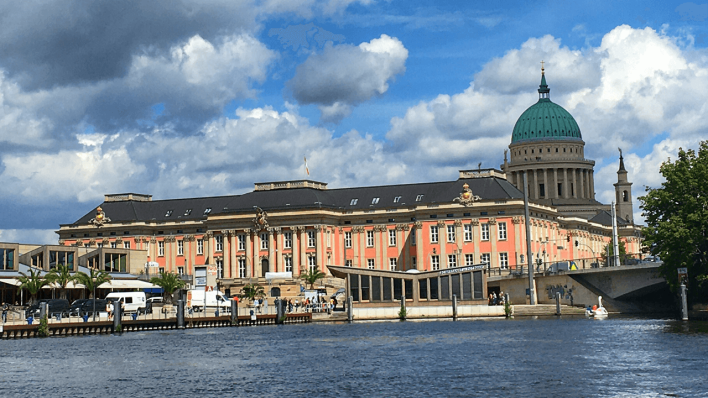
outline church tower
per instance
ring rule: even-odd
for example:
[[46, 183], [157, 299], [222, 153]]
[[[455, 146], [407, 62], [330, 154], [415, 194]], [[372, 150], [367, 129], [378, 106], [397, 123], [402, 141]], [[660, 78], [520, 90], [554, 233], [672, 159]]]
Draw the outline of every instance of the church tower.
[[619, 164], [619, 170], [617, 171], [618, 179], [617, 183], [614, 183], [616, 194], [617, 215], [630, 223], [633, 223], [633, 209], [631, 189], [632, 183], [627, 181], [627, 175], [628, 173], [625, 168], [621, 149], [619, 149], [620, 153]]

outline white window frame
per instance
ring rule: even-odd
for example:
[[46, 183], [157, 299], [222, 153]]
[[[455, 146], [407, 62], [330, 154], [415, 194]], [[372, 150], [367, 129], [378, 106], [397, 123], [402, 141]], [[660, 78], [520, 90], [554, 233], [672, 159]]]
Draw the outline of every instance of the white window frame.
[[308, 242], [308, 246], [309, 248], [313, 248], [316, 247], [316, 231], [314, 230], [308, 230], [307, 233]]
[[246, 245], [246, 236], [243, 234], [239, 234], [238, 237], [238, 250], [241, 251], [245, 251]]
[[246, 278], [246, 259], [243, 257], [239, 257], [238, 260], [239, 278]]
[[486, 265], [492, 264], [491, 263], [491, 254], [489, 253], [482, 253], [480, 256], [480, 262]]
[[292, 249], [293, 240], [293, 236], [292, 232], [284, 232], [283, 236], [284, 238], [284, 248], [287, 249]]
[[508, 253], [504, 252], [500, 253], [499, 254], [499, 263], [500, 269], [509, 269], [509, 266]]
[[471, 224], [465, 224], [464, 227], [464, 240], [465, 242], [469, 242], [473, 241], [473, 229]]
[[124, 241], [123, 244], [123, 248], [126, 249], [131, 249], [131, 242], [129, 241]]
[[308, 256], [308, 269], [311, 271], [313, 271], [318, 268], [317, 267], [316, 257], [314, 256]]
[[115, 241], [111, 241], [113, 242], [110, 242], [110, 248], [117, 248], [117, 243]]
[[184, 268], [183, 266], [179, 266], [178, 268], [177, 266], [178, 275], [184, 275]]
[[367, 265], [368, 269], [372, 270], [375, 269], [375, 260], [373, 259], [367, 259]]
[[448, 265], [447, 263], [448, 268], [452, 268], [457, 267], [457, 255], [455, 254], [448, 254]]
[[474, 265], [474, 254], [465, 254], [465, 264], [466, 266], [470, 266]]
[[353, 265], [352, 260], [345, 260], [345, 265], [346, 267], [350, 267], [350, 269]]
[[438, 243], [439, 241], [439, 231], [438, 226], [431, 226], [430, 229], [430, 243]]
[[366, 233], [366, 246], [369, 247], [373, 247], [374, 245], [374, 231], [372, 230], [367, 230]]
[[269, 241], [267, 233], [263, 233], [261, 234], [260, 235], [260, 244], [261, 250], [268, 250]]
[[284, 258], [283, 256], [284, 262], [285, 272], [292, 272], [293, 270], [293, 260], [292, 256], [285, 256]]
[[165, 248], [164, 241], [158, 241], [158, 256], [160, 257], [164, 257], [165, 253]]
[[204, 240], [202, 239], [197, 239], [197, 254], [199, 255], [203, 255], [204, 251]]
[[448, 225], [446, 226], [447, 234], [447, 242], [450, 243], [455, 243], [456, 236], [455, 229], [455, 225]]
[[224, 265], [223, 259], [219, 258], [215, 260], [216, 264], [217, 272], [216, 278], [219, 279], [223, 279], [223, 263]]
[[347, 248], [351, 248], [352, 246], [352, 233], [349, 231], [345, 231], [344, 234], [344, 246]]
[[489, 223], [484, 223], [480, 224], [480, 233], [481, 241], [489, 241], [490, 239], [490, 227]]
[[223, 252], [223, 235], [216, 235], [214, 236], [215, 246], [215, 251], [218, 252]]
[[507, 223], [505, 222], [499, 222], [497, 223], [498, 235], [498, 240], [506, 240], [507, 238]]
[[389, 266], [391, 271], [393, 271], [397, 270], [397, 258], [389, 258]]
[[390, 229], [389, 232], [389, 246], [396, 246], [397, 242], [397, 236], [396, 232], [398, 232], [394, 229]]
[[182, 240], [177, 240], [177, 255], [184, 255], [184, 241]]
[[431, 258], [431, 270], [435, 271], [440, 269], [440, 260], [438, 255], [432, 255]]

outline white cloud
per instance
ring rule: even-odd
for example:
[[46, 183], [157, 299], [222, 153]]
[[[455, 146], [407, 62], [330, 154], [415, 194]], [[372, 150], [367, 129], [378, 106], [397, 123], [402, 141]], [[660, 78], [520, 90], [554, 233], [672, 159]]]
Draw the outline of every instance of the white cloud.
[[323, 121], [337, 122], [351, 113], [351, 107], [388, 91], [390, 81], [396, 76], [404, 72], [408, 51], [398, 39], [384, 34], [379, 38], [363, 43], [358, 46], [327, 44], [322, 53], [313, 55], [297, 68], [296, 76], [288, 82], [295, 98], [300, 104], [316, 104], [320, 107]]

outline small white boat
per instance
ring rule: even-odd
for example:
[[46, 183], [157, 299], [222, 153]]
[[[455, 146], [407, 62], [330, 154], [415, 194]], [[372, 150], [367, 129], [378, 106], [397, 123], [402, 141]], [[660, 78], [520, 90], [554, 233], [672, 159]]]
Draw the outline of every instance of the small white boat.
[[605, 318], [609, 315], [608, 314], [607, 310], [602, 306], [602, 296], [598, 296], [598, 305], [595, 305], [591, 307], [586, 308], [586, 316], [596, 318]]

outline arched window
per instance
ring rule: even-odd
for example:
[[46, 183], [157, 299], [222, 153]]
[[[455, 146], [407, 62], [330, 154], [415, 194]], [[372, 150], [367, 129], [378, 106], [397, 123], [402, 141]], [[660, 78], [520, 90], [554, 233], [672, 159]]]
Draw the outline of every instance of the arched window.
[[628, 192], [626, 190], [622, 192], [622, 201], [624, 202], [628, 202], [629, 198], [628, 196]]
[[281, 295], [281, 291], [280, 287], [275, 287], [271, 288], [270, 296], [273, 297], [278, 297]]

